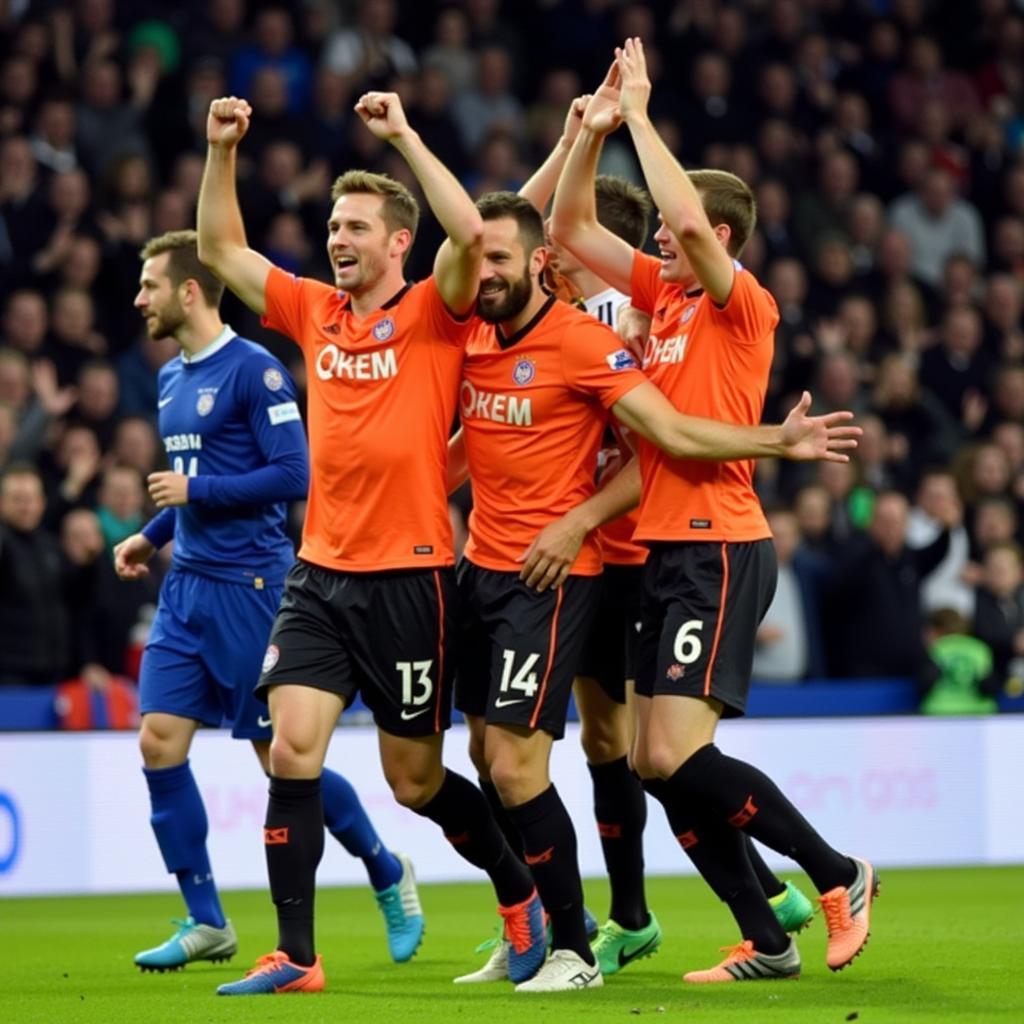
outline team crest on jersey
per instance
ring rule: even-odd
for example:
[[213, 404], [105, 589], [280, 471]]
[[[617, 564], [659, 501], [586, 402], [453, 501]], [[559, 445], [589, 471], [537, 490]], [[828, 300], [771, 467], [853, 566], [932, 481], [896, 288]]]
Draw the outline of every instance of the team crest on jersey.
[[536, 367], [532, 360], [526, 358], [522, 358], [516, 363], [512, 373], [513, 381], [517, 384], [522, 386], [528, 384], [533, 381], [536, 373]]
[[269, 673], [276, 665], [280, 656], [280, 651], [278, 646], [274, 644], [270, 644], [267, 648], [262, 663], [262, 673]]
[[394, 322], [390, 317], [386, 317], [375, 324], [372, 331], [374, 338], [378, 341], [386, 341], [391, 338], [395, 330], [395, 326]]
[[205, 417], [211, 412], [214, 406], [216, 398], [216, 389], [202, 390], [198, 397], [196, 407], [197, 414]]
[[607, 355], [606, 358], [609, 367], [614, 371], [639, 368], [636, 358], [627, 349], [621, 349]]
[[267, 389], [273, 392], [279, 391], [284, 385], [284, 377], [278, 369], [272, 367], [265, 370], [263, 374], [263, 382]]
[[690, 305], [684, 312], [679, 322], [683, 324], [687, 323], [692, 318], [696, 311], [696, 305]]

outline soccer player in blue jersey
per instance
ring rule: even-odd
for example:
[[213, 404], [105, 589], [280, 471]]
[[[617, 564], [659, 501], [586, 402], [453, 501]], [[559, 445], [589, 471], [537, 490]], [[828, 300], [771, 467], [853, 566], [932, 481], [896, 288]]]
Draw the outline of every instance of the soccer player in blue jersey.
[[[140, 684], [142, 720], [140, 742], [152, 810], [151, 823], [168, 871], [176, 875], [189, 913], [171, 939], [134, 957], [142, 970], [177, 970], [193, 960], [226, 960], [236, 952], [236, 933], [222, 911], [206, 848], [207, 817], [187, 756], [197, 727], [231, 722], [233, 737], [250, 740], [265, 772], [269, 772], [270, 718], [253, 694], [285, 577], [295, 558], [285, 531], [286, 502], [307, 496], [308, 454], [294, 384], [281, 363], [263, 348], [234, 334], [220, 319], [218, 309], [224, 286], [198, 261], [195, 231], [176, 231], [151, 239], [141, 251], [143, 263], [136, 303], [152, 339], [174, 338], [182, 350], [159, 373], [159, 427], [171, 469], [149, 475], [149, 491], [160, 511], [143, 529], [114, 548], [115, 566], [122, 580], [146, 575], [148, 558], [174, 537], [174, 555], [142, 662]], [[411, 959], [422, 937], [423, 923], [411, 863], [383, 846], [349, 782], [326, 768], [323, 774], [324, 824], [349, 852], [363, 860], [386, 922], [390, 955], [399, 962]]]

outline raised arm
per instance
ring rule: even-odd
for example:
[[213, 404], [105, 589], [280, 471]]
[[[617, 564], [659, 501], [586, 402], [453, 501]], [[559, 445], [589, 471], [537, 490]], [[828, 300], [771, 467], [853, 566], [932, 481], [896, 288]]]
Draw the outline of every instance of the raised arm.
[[574, 142], [580, 131], [583, 115], [591, 94], [585, 94], [573, 100], [567, 113], [561, 137], [542, 164], [519, 190], [519, 194], [530, 201], [537, 210], [543, 214], [554, 192], [561, 173]]
[[607, 284], [626, 294], [630, 293], [634, 251], [630, 245], [599, 223], [596, 210], [595, 181], [598, 162], [604, 138], [621, 123], [618, 108], [619, 70], [614, 62], [605, 80], [590, 100], [583, 115], [582, 126], [563, 168], [555, 193], [552, 209], [550, 230], [553, 237]]
[[654, 384], [641, 383], [612, 406], [612, 413], [624, 424], [674, 458], [699, 460], [726, 461], [767, 457], [778, 457], [798, 461], [818, 461], [849, 462], [847, 451], [855, 448], [862, 429], [849, 424], [854, 415], [846, 410], [812, 418], [806, 415], [811, 405], [811, 394], [805, 391], [782, 425], [736, 425], [680, 413]]
[[616, 52], [616, 62], [620, 72], [619, 111], [629, 130], [649, 189], [662, 219], [684, 250], [695, 275], [709, 296], [721, 306], [728, 300], [733, 285], [734, 267], [732, 260], [707, 217], [700, 196], [686, 173], [655, 130], [648, 116], [648, 107], [651, 85], [647, 72], [642, 42], [638, 39], [629, 39]]
[[248, 307], [261, 316], [266, 312], [265, 284], [273, 264], [263, 256], [248, 247], [236, 189], [236, 148], [248, 129], [252, 111], [247, 101], [234, 97], [215, 99], [211, 104], [207, 125], [208, 151], [197, 207], [198, 254], [201, 261]]
[[428, 148], [417, 133], [409, 126], [397, 94], [372, 92], [361, 97], [354, 109], [372, 133], [392, 144], [401, 154], [415, 175], [433, 212], [447, 235], [435, 258], [434, 273], [438, 289], [448, 309], [456, 315], [466, 314], [474, 307], [479, 284], [479, 273], [482, 254], [482, 220], [472, 200], [455, 177]]

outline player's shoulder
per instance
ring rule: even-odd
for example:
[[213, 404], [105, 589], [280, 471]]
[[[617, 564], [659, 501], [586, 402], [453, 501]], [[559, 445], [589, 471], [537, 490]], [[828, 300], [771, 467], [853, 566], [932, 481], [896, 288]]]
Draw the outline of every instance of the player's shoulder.
[[292, 385], [292, 380], [284, 364], [263, 345], [241, 336], [235, 336], [229, 347], [232, 359], [242, 380], [260, 383], [273, 392]]
[[175, 378], [181, 374], [184, 364], [181, 353], [179, 352], [160, 367], [157, 373], [157, 384], [161, 386]]
[[549, 315], [551, 325], [567, 330], [571, 329], [575, 333], [583, 330], [599, 334], [614, 333], [610, 327], [599, 320], [590, 312], [575, 305], [557, 299], [552, 306]]

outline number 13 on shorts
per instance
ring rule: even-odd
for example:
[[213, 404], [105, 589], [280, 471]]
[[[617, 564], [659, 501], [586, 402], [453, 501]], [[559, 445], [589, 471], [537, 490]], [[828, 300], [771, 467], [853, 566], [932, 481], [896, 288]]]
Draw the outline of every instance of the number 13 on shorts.
[[421, 708], [430, 701], [434, 691], [434, 684], [431, 674], [434, 662], [432, 658], [427, 660], [396, 662], [395, 667], [399, 674], [402, 688], [402, 703], [404, 707], [413, 710]]

